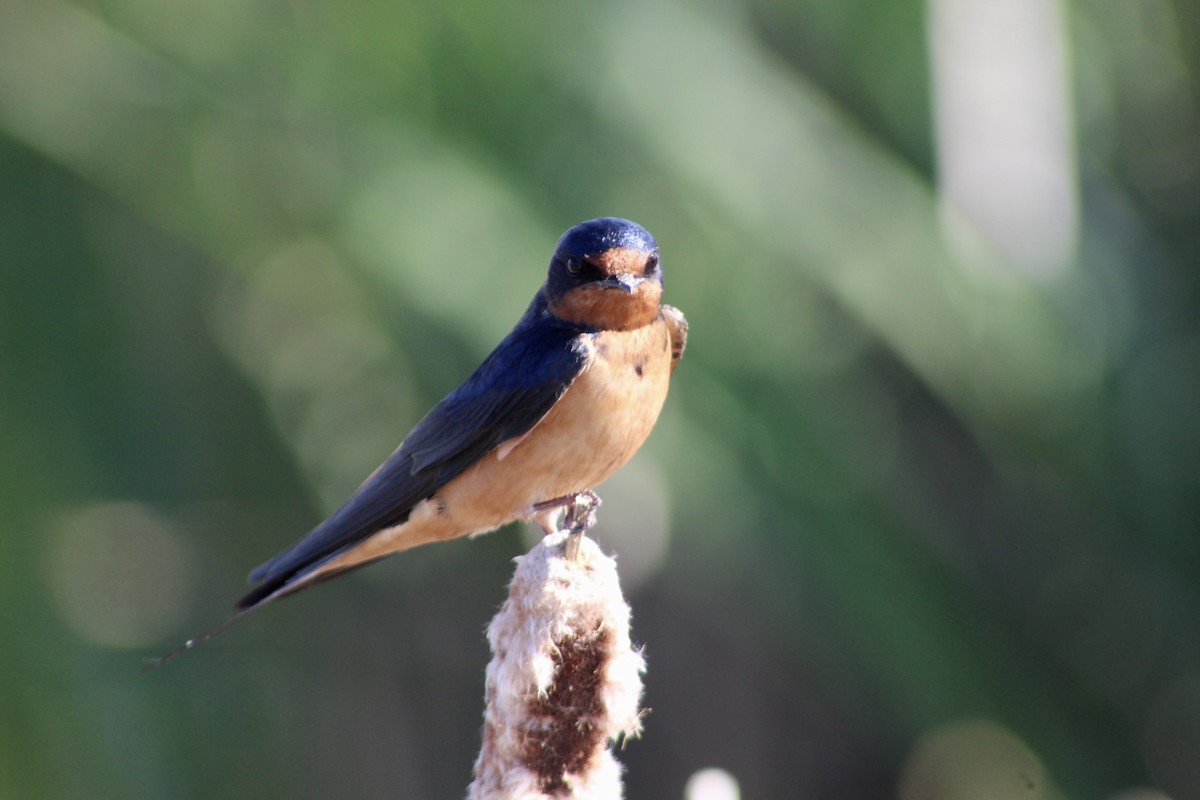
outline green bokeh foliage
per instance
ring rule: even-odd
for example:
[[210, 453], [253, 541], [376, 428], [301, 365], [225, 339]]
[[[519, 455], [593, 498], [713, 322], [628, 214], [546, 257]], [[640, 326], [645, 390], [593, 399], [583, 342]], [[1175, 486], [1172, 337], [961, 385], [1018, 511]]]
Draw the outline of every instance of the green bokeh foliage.
[[612, 213], [641, 221], [661, 243], [669, 301], [688, 313], [692, 337], [663, 419], [633, 474], [669, 513], [666, 557], [630, 590], [636, 635], [649, 654], [647, 736], [625, 748], [629, 797], [680, 797], [687, 776], [712, 764], [732, 771], [747, 797], [894, 798], [919, 745], [935, 731], [1006, 731], [1045, 771], [1030, 797], [1104, 797], [1150, 785], [1179, 800], [1200, 796], [1200, 597], [1200, 331], [1196, 252], [1200, 252], [1200, 12], [1182, 0], [1110, 0], [1066, 6], [1082, 219], [1077, 262], [1051, 282], [971, 271], [945, 245], [939, 228], [924, 4], [918, 2], [490, 3], [7, 0], [0, 9], [0, 589], [0, 798], [459, 797], [479, 743], [485, 623], [499, 603], [521, 542], [516, 530], [414, 552], [271, 608], [164, 671], [140, 677], [141, 660], [219, 619], [249, 570], [335, 508], [433, 402], [459, 382], [524, 310], [559, 231], [584, 218]]

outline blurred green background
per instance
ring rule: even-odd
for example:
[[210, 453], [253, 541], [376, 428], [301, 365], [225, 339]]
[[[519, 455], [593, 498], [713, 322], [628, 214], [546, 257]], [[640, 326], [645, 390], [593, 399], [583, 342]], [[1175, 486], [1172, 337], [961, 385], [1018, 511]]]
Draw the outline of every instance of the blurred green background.
[[249, 571], [333, 510], [435, 401], [458, 384], [518, 318], [541, 280], [557, 235], [577, 221], [609, 213], [638, 220], [659, 238], [670, 301], [688, 314], [692, 337], [658, 430], [634, 462], [604, 487], [598, 539], [619, 554], [637, 639], [648, 651], [646, 735], [623, 750], [629, 798], [682, 798], [688, 777], [706, 766], [728, 770], [747, 798], [1200, 798], [1200, 7], [1189, 0], [895, 0], [655, 0], [609, 4], [281, 0], [2, 0], [0, 33], [0, 798], [462, 797], [481, 726], [485, 626], [528, 539], [518, 528], [410, 553], [266, 609], [168, 668], [142, 677], [142, 662], [223, 618]]

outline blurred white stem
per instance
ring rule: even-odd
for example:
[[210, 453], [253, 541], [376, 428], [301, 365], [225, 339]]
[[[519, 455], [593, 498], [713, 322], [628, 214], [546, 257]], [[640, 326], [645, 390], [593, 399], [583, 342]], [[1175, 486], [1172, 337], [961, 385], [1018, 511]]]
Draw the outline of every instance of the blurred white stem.
[[977, 235], [1030, 278], [1053, 278], [1069, 265], [1075, 251], [1078, 228], [1077, 189], [1064, 13], [1060, 0], [928, 0], [939, 183], [945, 231], [950, 244], [971, 262]]
[[545, 537], [526, 555], [519, 558], [508, 598], [487, 629], [493, 657], [486, 670], [486, 706], [483, 742], [469, 793], [470, 800], [614, 800], [622, 796], [621, 769], [607, 745], [616, 739], [640, 733], [640, 703], [644, 658], [631, 645], [629, 630], [630, 611], [620, 592], [615, 561], [604, 554], [592, 540], [582, 536], [576, 558], [564, 557], [567, 531]]

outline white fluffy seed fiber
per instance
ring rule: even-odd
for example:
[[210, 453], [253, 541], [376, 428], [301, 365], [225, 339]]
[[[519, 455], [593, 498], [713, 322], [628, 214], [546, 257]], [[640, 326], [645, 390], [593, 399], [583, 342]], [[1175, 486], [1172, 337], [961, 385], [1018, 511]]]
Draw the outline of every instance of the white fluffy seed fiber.
[[629, 635], [630, 610], [620, 591], [615, 562], [584, 536], [575, 561], [563, 557], [568, 533], [550, 534], [518, 561], [509, 596], [489, 626], [487, 635], [494, 655], [486, 670], [486, 708], [483, 744], [469, 792], [469, 800], [615, 800], [622, 796], [621, 770], [608, 745], [620, 736], [635, 736], [640, 730], [641, 675], [645, 666], [642, 654], [632, 648]]

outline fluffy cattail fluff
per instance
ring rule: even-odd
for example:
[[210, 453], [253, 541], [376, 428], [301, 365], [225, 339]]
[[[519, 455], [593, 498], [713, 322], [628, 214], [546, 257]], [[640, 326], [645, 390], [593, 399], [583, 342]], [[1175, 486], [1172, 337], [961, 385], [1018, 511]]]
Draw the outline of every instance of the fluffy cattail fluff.
[[616, 800], [622, 796], [621, 768], [607, 747], [611, 740], [640, 733], [641, 674], [645, 665], [642, 654], [632, 648], [629, 635], [630, 611], [619, 588], [615, 561], [584, 536], [574, 560], [563, 556], [569, 533], [563, 532], [547, 536], [519, 560], [508, 598], [490, 624], [487, 635], [494, 655], [486, 670], [486, 706], [483, 742], [468, 800]]

